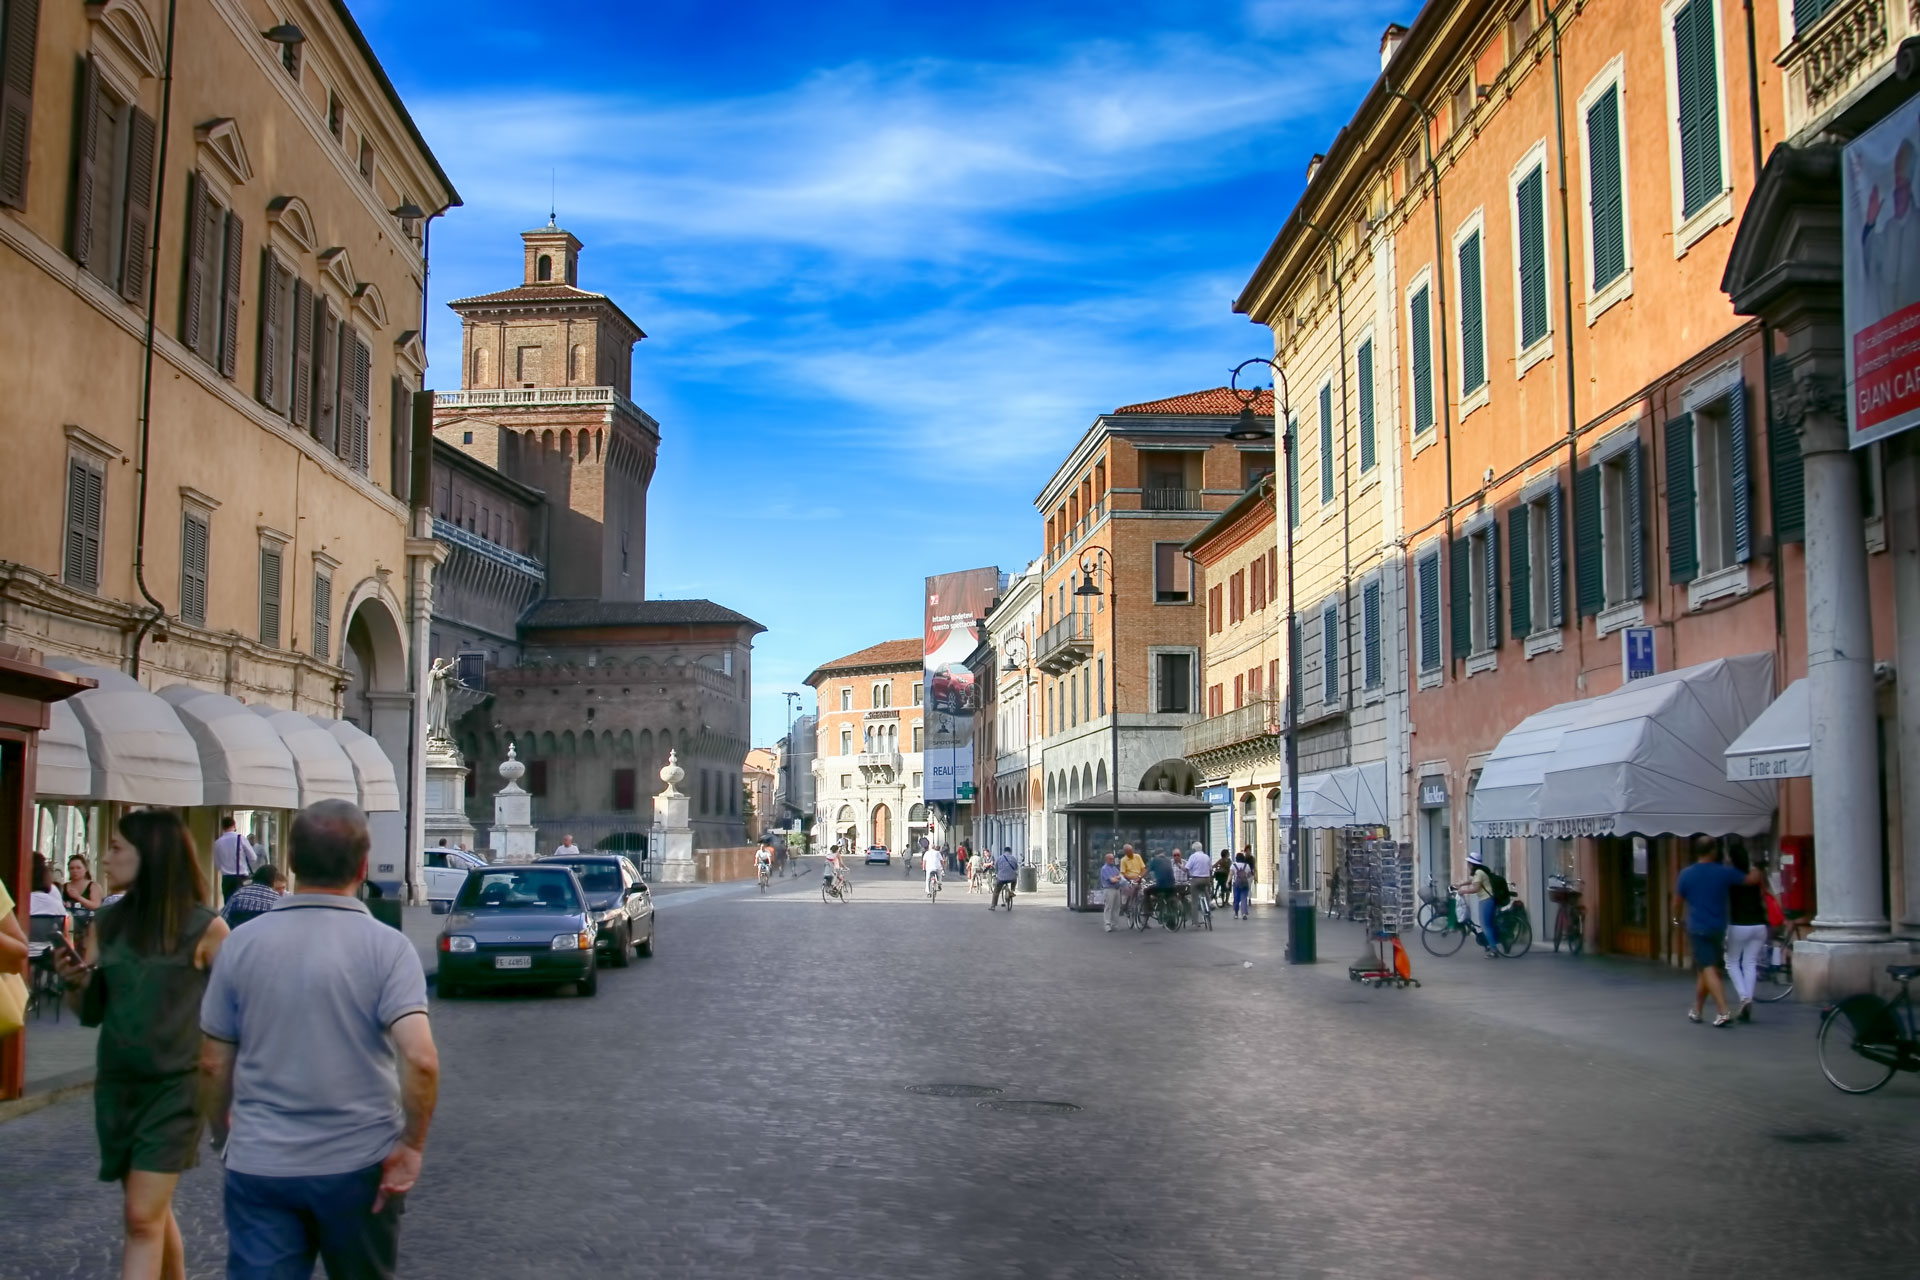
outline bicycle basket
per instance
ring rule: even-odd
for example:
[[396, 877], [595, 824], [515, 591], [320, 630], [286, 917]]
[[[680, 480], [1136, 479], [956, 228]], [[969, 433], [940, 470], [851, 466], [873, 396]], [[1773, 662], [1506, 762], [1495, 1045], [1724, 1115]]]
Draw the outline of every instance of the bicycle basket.
[[1580, 896], [1583, 892], [1584, 882], [1578, 878], [1555, 874], [1548, 877], [1548, 896], [1550, 901], [1557, 903], [1564, 903]]

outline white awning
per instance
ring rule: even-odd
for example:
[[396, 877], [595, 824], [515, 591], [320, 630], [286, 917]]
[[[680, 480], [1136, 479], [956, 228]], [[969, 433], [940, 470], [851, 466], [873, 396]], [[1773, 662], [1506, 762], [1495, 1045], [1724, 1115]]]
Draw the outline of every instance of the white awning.
[[[1728, 744], [1751, 724], [1765, 704], [1772, 686], [1772, 654], [1760, 653], [1718, 660], [1630, 682], [1609, 694], [1551, 709], [1563, 715], [1556, 722], [1548, 712], [1522, 722], [1497, 748], [1474, 794], [1473, 834], [1520, 834], [1519, 823], [1532, 822], [1526, 833], [1555, 837], [1676, 834], [1757, 835], [1770, 829], [1775, 796], [1773, 786], [1727, 780], [1724, 757]], [[1530, 813], [1523, 798], [1534, 770], [1540, 775]], [[1490, 772], [1495, 786], [1482, 801]], [[1493, 759], [1509, 762], [1494, 774]]]
[[73, 710], [65, 700], [48, 703], [49, 727], [38, 734], [36, 748], [36, 798], [43, 799], [86, 798], [91, 788], [92, 774], [83, 727]]
[[324, 800], [337, 799], [359, 804], [359, 791], [352, 764], [339, 742], [312, 718], [293, 711], [255, 705], [252, 710], [274, 728], [291, 755], [299, 784], [299, 806], [303, 807]]
[[91, 775], [86, 794], [74, 798], [142, 805], [193, 807], [203, 803], [199, 756], [193, 740], [170, 705], [125, 673], [61, 657], [49, 657], [44, 664], [53, 669], [93, 679], [99, 686], [66, 699], [83, 731]]
[[203, 804], [246, 809], [291, 809], [299, 807], [299, 782], [291, 754], [271, 724], [233, 697], [178, 683], [158, 691], [158, 696], [172, 706], [197, 746], [203, 781]]
[[359, 793], [358, 805], [367, 813], [397, 811], [401, 808], [394, 769], [384, 749], [375, 739], [351, 723], [314, 716], [314, 721], [331, 734], [345, 751], [353, 768]]
[[1811, 710], [1809, 682], [1805, 677], [1792, 682], [1726, 750], [1726, 773], [1729, 780], [1763, 782], [1776, 779], [1811, 776]]
[[[1386, 775], [1384, 762], [1372, 762], [1300, 776], [1300, 826], [1309, 829], [1336, 828], [1354, 826], [1383, 826], [1387, 824]], [[1291, 789], [1283, 782], [1274, 808], [1276, 818], [1284, 823], [1291, 820]]]

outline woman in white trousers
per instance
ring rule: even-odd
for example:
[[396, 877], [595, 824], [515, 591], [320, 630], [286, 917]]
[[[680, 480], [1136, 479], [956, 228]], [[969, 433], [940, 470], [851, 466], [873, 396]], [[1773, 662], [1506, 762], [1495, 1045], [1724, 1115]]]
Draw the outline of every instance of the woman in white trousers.
[[[1756, 982], [1757, 963], [1766, 945], [1769, 932], [1762, 885], [1740, 883], [1729, 890], [1729, 924], [1725, 947], [1727, 969], [1738, 999], [1737, 1021], [1750, 1022]], [[1750, 871], [1750, 858], [1742, 842], [1734, 840], [1728, 856], [1731, 863], [1742, 872]]]

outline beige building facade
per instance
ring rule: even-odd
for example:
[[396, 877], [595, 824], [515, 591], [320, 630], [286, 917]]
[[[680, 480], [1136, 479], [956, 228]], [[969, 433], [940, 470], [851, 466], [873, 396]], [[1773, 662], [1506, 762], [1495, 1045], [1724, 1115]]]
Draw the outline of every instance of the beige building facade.
[[889, 848], [897, 859], [916, 845], [920, 836], [932, 834], [924, 801], [923, 644], [919, 638], [886, 641], [819, 666], [805, 680], [817, 697], [816, 754], [812, 764], [815, 781], [816, 843], [823, 846], [846, 837], [857, 851], [876, 844]]

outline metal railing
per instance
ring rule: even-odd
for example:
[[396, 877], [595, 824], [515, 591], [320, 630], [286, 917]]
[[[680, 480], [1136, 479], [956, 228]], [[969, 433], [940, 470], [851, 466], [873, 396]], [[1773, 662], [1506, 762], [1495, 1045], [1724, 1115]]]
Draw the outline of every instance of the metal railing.
[[1220, 750], [1263, 738], [1275, 737], [1283, 730], [1281, 705], [1276, 701], [1262, 698], [1241, 707], [1183, 727], [1182, 732], [1182, 754], [1190, 758], [1201, 753]]
[[1202, 511], [1201, 492], [1197, 490], [1159, 487], [1141, 490], [1141, 509], [1154, 511]]
[[1050, 627], [1041, 634], [1035, 650], [1035, 663], [1049, 674], [1057, 674], [1082, 662], [1090, 655], [1092, 646], [1092, 621], [1090, 613], [1074, 613]]

